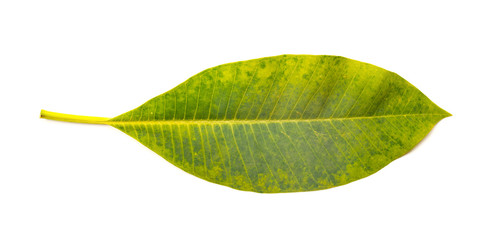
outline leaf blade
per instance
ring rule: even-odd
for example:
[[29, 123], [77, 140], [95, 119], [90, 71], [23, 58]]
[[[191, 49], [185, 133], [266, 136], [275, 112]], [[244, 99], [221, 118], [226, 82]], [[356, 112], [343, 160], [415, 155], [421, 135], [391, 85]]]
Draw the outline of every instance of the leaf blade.
[[[209, 181], [241, 190], [261, 192], [289, 192], [318, 190], [342, 185], [370, 175], [411, 150], [431, 129], [438, 121], [451, 115], [437, 106], [412, 85], [396, 74], [375, 66], [341, 57], [301, 55], [284, 55], [227, 64], [208, 69], [194, 76], [172, 90], [148, 101], [140, 107], [109, 120], [109, 124], [133, 137], [175, 165], [187, 172]], [[162, 138], [166, 144], [156, 147], [152, 144]], [[145, 124], [153, 127], [135, 128]]]

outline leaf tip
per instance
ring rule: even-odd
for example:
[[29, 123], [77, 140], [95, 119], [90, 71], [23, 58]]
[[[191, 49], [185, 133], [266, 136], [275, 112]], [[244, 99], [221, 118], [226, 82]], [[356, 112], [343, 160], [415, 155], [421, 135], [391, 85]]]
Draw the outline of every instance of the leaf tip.
[[444, 118], [454, 116], [452, 114], [447, 111], [443, 109], [442, 109], [445, 116], [444, 117]]

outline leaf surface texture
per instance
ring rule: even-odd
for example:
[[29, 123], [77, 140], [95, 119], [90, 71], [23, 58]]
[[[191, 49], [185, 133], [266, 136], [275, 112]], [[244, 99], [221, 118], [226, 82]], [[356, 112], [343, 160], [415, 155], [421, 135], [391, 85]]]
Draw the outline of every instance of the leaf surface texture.
[[152, 99], [135, 109], [112, 119], [108, 123], [131, 136], [182, 170], [208, 181], [242, 190], [267, 193], [309, 191], [335, 187], [369, 176], [412, 149], [432, 128], [439, 120], [451, 115], [436, 105], [416, 88], [398, 75], [373, 65], [337, 56], [283, 55], [221, 65], [200, 72], [175, 88]]

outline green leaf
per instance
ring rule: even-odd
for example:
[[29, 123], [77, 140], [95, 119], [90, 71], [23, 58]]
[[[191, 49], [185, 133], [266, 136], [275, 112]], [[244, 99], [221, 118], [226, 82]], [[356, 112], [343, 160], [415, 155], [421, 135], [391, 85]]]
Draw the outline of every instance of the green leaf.
[[346, 184], [373, 174], [391, 162], [409, 151], [424, 138], [436, 123], [450, 114], [437, 106], [416, 88], [397, 74], [369, 64], [337, 56], [283, 55], [221, 65], [206, 70], [192, 77], [175, 88], [146, 102], [138, 108], [111, 119], [59, 114], [43, 111], [42, 117], [58, 120], [108, 124], [128, 134], [182, 170], [208, 181], [242, 190], [266, 193], [309, 191], [329, 188]]

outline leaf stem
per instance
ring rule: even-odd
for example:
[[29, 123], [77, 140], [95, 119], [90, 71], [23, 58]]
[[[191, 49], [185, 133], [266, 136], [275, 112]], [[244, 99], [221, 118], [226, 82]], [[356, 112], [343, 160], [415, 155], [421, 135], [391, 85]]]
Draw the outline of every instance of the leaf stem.
[[41, 110], [40, 117], [41, 118], [60, 121], [71, 122], [83, 123], [96, 124], [108, 124], [107, 121], [111, 118], [97, 117], [85, 116], [77, 115], [73, 115], [60, 113], [52, 112], [44, 110]]

